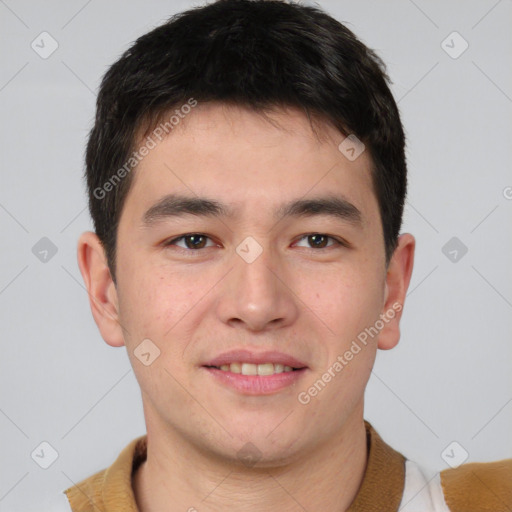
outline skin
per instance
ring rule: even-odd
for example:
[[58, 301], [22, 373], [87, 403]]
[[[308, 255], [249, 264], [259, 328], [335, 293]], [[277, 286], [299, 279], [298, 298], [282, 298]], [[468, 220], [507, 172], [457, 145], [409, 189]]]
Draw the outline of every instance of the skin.
[[[295, 109], [275, 110], [270, 116], [274, 123], [247, 109], [206, 103], [198, 106], [139, 163], [123, 208], [118, 229], [116, 285], [112, 280], [101, 244], [93, 232], [83, 233], [78, 244], [78, 262], [89, 293], [92, 312], [104, 340], [111, 346], [126, 346], [141, 391], [148, 436], [148, 458], [134, 476], [133, 488], [140, 511], [222, 511], [230, 507], [242, 511], [346, 510], [356, 495], [366, 468], [367, 452], [363, 417], [365, 389], [378, 349], [391, 349], [400, 341], [400, 310], [307, 405], [299, 402], [298, 394], [309, 389], [363, 331], [397, 304], [403, 305], [413, 267], [415, 240], [411, 234], [403, 234], [389, 264], [386, 268], [383, 235], [377, 200], [371, 184], [369, 150], [350, 162], [337, 148], [345, 137], [327, 123], [317, 123], [317, 137], [305, 115]], [[238, 347], [257, 351], [278, 350], [295, 356], [309, 367], [295, 385], [268, 395], [248, 396], [219, 384], [201, 365], [217, 355]], [[236, 209], [234, 218], [199, 217], [163, 218], [149, 226], [143, 224], [144, 212], [169, 193], [209, 197]], [[277, 219], [271, 214], [282, 202], [328, 195], [341, 195], [361, 211], [360, 226], [328, 215]], [[142, 365], [133, 352], [147, 337], [162, 351], [150, 366]], [[249, 235], [261, 245], [262, 255], [249, 264], [236, 253], [237, 246]], [[236, 454], [249, 441], [257, 448], [261, 460], [248, 468]], [[163, 245], [189, 232], [209, 236], [200, 250], [183, 240]], [[327, 234], [319, 248], [307, 238], [311, 234]], [[336, 245], [336, 239], [345, 241], [349, 246]]]

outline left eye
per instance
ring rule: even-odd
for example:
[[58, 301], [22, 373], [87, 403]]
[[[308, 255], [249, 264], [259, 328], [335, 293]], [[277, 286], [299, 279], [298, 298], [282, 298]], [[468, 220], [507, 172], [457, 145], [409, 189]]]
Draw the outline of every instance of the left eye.
[[[303, 236], [299, 241], [306, 240], [307, 243], [312, 245], [312, 248], [322, 249], [334, 245], [341, 245], [341, 243], [328, 235], [316, 233], [315, 234], [311, 234]], [[330, 245], [327, 245], [328, 240], [332, 240], [334, 243]]]
[[[211, 240], [207, 236], [200, 234], [190, 234], [184, 235], [169, 241], [164, 244], [167, 246], [176, 245], [185, 249], [190, 249], [194, 250], [199, 249], [206, 247], [206, 240]], [[183, 241], [185, 245], [185, 247], [178, 245], [177, 242], [180, 242]]]

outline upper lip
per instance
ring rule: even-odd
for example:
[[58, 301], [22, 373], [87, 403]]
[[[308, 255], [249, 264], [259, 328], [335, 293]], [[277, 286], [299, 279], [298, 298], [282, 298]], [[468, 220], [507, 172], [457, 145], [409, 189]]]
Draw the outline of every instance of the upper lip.
[[228, 365], [232, 363], [250, 363], [255, 364], [272, 363], [285, 365], [294, 368], [303, 368], [308, 366], [294, 357], [284, 353], [276, 351], [255, 352], [245, 349], [239, 349], [223, 353], [205, 363], [203, 366], [215, 366]]

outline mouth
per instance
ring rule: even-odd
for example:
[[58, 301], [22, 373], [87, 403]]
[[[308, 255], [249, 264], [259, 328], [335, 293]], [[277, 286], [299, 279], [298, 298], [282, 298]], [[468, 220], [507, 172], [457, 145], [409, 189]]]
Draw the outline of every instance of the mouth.
[[288, 372], [299, 371], [305, 369], [305, 367], [294, 367], [278, 363], [266, 362], [267, 363], [256, 364], [244, 362], [235, 362], [228, 364], [223, 364], [218, 366], [210, 365], [205, 365], [206, 368], [213, 368], [221, 371], [248, 376], [268, 376]]
[[287, 372], [296, 371], [307, 368], [307, 365], [298, 359], [288, 354], [276, 351], [257, 352], [246, 349], [228, 351], [206, 362], [203, 366], [209, 368], [215, 368], [221, 371], [250, 376], [258, 375], [265, 376]]
[[297, 383], [308, 369], [306, 365], [297, 359], [284, 353], [274, 352], [257, 353], [246, 350], [236, 350], [221, 355], [201, 366], [213, 377], [215, 382], [246, 395], [266, 395], [275, 393]]

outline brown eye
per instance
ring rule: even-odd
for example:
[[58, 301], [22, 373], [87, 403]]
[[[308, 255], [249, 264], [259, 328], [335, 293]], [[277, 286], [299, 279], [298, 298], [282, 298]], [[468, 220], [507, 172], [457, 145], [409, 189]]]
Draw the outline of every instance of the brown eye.
[[[183, 249], [195, 250], [200, 249], [207, 247], [206, 243], [210, 239], [207, 236], [199, 233], [194, 233], [192, 234], [183, 235], [170, 241], [165, 243], [165, 246], [170, 246], [175, 245]], [[183, 242], [185, 246], [181, 245], [178, 245], [178, 242]]]
[[190, 249], [194, 249], [203, 248], [205, 245], [206, 241], [206, 237], [205, 237], [201, 235], [188, 235], [184, 237], [185, 245]]
[[[339, 241], [325, 234], [317, 233], [305, 235], [298, 241], [301, 242], [306, 239], [309, 248], [318, 249], [322, 249], [336, 245], [343, 245]], [[328, 245], [328, 240], [333, 240], [331, 241], [335, 242]]]
[[328, 237], [324, 235], [317, 234], [313, 234], [315, 235], [309, 235], [308, 237], [308, 241], [313, 247], [318, 248], [322, 248], [326, 247], [329, 237]]

